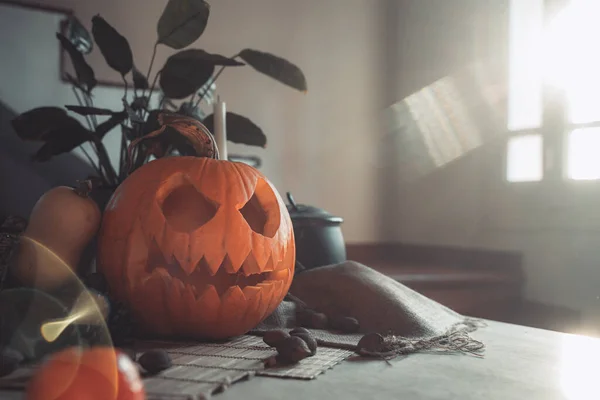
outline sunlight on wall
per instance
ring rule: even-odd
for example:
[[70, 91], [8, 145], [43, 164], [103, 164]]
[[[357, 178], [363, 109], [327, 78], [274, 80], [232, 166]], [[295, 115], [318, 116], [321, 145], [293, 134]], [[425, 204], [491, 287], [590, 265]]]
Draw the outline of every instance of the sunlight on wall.
[[389, 154], [385, 159], [395, 159], [400, 170], [396, 173], [401, 181], [414, 181], [456, 160], [482, 145], [486, 137], [494, 133], [500, 119], [501, 112], [496, 103], [504, 101], [505, 92], [496, 75], [490, 72], [490, 65], [484, 62], [477, 62], [454, 74], [445, 77], [412, 94], [383, 111], [386, 124], [384, 135], [378, 144], [382, 149], [382, 154]]
[[440, 167], [457, 158], [481, 144], [480, 133], [470, 117], [455, 82], [452, 77], [447, 77], [440, 80], [405, 99], [409, 112], [417, 127], [427, 148], [428, 156], [433, 162], [435, 167]]

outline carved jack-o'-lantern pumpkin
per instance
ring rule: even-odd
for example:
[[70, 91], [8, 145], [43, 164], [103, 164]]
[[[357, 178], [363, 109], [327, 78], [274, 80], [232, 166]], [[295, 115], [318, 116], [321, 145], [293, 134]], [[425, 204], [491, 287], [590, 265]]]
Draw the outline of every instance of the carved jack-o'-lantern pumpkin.
[[99, 238], [98, 266], [106, 277], [113, 296], [129, 305], [140, 323], [155, 334], [213, 338], [222, 338], [244, 334], [275, 310], [288, 291], [294, 274], [295, 248], [292, 223], [283, 200], [272, 185], [259, 171], [245, 164], [206, 158], [184, 156], [162, 158], [152, 161], [133, 172], [118, 188], [107, 205]]

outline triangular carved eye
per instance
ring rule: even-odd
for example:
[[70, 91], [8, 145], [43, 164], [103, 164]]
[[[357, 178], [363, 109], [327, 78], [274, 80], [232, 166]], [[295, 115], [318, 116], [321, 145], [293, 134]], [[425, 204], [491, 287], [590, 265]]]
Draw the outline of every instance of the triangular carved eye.
[[280, 222], [280, 214], [279, 205], [275, 194], [268, 183], [266, 183], [263, 179], [259, 179], [254, 192], [250, 199], [240, 210], [240, 212], [252, 230], [261, 235], [271, 238], [275, 236], [279, 228]]
[[184, 183], [175, 188], [164, 198], [161, 207], [164, 217], [171, 228], [180, 232], [191, 232], [205, 224], [215, 216], [217, 209], [216, 205], [211, 202], [202, 195], [191, 183]]

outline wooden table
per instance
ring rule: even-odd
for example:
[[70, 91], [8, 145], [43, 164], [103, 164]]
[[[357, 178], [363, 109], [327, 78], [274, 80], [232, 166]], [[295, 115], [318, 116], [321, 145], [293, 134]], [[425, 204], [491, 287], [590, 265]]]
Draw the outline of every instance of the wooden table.
[[[450, 399], [471, 400], [600, 400], [600, 339], [572, 335], [496, 322], [489, 322], [489, 326], [474, 333], [474, 337], [484, 342], [488, 348], [483, 359], [462, 355], [418, 354], [393, 360], [391, 366], [381, 361], [346, 361], [312, 381], [305, 381], [258, 377], [234, 385], [223, 393], [215, 396], [215, 400], [244, 399], [278, 400], [282, 398], [291, 399], [389, 399], [446, 400]], [[0, 392], [0, 400], [16, 400], [24, 398], [21, 393]]]

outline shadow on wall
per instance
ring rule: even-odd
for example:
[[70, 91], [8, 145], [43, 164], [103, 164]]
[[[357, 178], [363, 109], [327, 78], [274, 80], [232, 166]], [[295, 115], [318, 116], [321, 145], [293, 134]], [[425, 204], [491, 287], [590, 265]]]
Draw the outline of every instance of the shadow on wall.
[[35, 153], [39, 145], [35, 143], [25, 142], [18, 137], [11, 126], [11, 120], [18, 115], [0, 100], [0, 220], [6, 215], [18, 215], [24, 217], [28, 217], [35, 203], [42, 194], [54, 186], [65, 185], [73, 186], [76, 180], [85, 178], [95, 172], [86, 162], [75, 155], [69, 153], [58, 156], [44, 163], [38, 163], [31, 161], [31, 155]]

